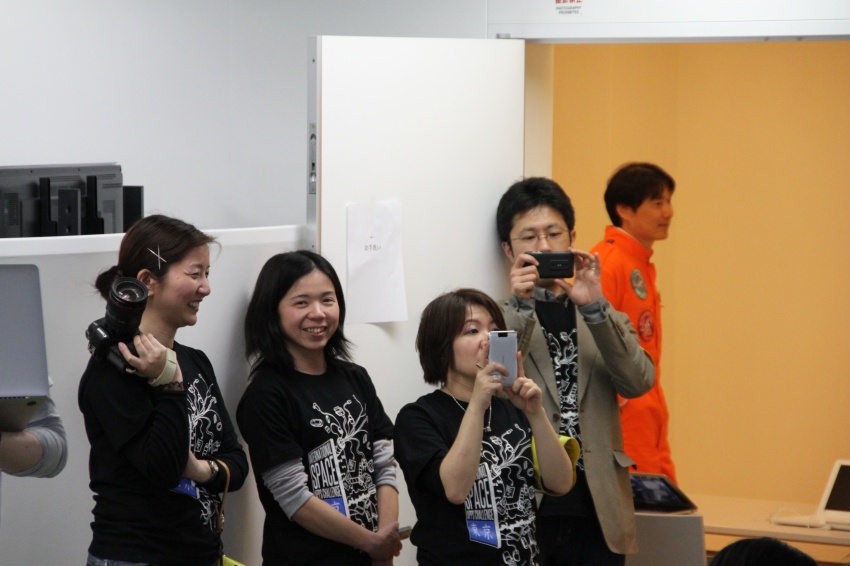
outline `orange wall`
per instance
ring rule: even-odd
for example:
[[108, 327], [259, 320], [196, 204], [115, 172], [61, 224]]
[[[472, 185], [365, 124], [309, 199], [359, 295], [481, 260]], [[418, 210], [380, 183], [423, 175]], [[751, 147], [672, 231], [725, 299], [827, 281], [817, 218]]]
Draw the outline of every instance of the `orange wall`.
[[671, 413], [671, 442], [681, 484], [686, 491], [817, 503], [834, 459], [850, 457], [850, 313], [850, 103], [850, 42], [773, 43], [622, 45], [559, 45], [554, 48], [554, 86], [552, 176], [567, 189], [577, 209], [578, 246], [588, 249], [600, 239], [607, 220], [602, 197], [608, 176], [624, 161], [649, 160], [664, 166], [677, 180], [674, 223], [669, 239], [654, 246], [663, 303], [664, 344], [663, 381]]

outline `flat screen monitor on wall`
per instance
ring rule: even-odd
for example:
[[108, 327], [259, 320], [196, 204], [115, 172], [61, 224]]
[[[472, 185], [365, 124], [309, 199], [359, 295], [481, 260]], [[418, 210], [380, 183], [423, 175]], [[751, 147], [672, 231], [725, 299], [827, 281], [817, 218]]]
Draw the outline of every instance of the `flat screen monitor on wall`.
[[94, 164], [44, 165], [32, 166], [10, 166], [0, 167], [0, 237], [25, 237], [91, 234], [120, 233], [125, 230], [124, 207], [124, 190], [121, 166], [115, 163]]

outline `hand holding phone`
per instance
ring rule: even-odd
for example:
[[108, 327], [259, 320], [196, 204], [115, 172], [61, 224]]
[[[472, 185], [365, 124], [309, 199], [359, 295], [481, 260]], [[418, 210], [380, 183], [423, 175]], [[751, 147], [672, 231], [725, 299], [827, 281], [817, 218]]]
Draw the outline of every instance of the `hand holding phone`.
[[548, 252], [532, 251], [526, 253], [535, 258], [538, 262], [538, 274], [541, 279], [568, 278], [574, 276], [574, 263], [575, 259], [572, 252]]
[[495, 330], [488, 333], [489, 347], [489, 352], [488, 357], [489, 361], [501, 364], [508, 370], [508, 375], [502, 375], [502, 384], [506, 387], [511, 387], [515, 381], [518, 374], [517, 361], [517, 335], [516, 331], [510, 330]]

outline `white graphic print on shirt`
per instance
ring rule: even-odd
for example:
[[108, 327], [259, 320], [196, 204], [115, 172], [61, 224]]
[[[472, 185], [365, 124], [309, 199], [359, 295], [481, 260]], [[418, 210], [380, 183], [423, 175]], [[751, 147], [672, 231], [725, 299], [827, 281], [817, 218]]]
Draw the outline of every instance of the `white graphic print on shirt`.
[[351, 399], [329, 411], [323, 410], [316, 402], [311, 406], [321, 416], [310, 421], [311, 426], [323, 429], [332, 438], [308, 452], [309, 475], [312, 492], [367, 529], [377, 530], [376, 488], [373, 481], [374, 466], [371, 456], [371, 445], [368, 432], [368, 417], [365, 406], [353, 395]]
[[[544, 327], [543, 331], [548, 343], [561, 401], [561, 423], [559, 433], [576, 439], [581, 443], [578, 408], [578, 352], [575, 338], [578, 330], [574, 329], [569, 333], [563, 332], [558, 336], [548, 332]], [[580, 457], [576, 465], [577, 469], [584, 471], [583, 458]]]
[[[535, 517], [534, 506], [534, 473], [530, 455], [530, 434], [515, 424], [501, 435], [485, 435], [482, 445], [482, 459], [473, 488], [464, 504], [470, 540], [502, 549], [502, 562], [507, 565], [516, 566], [535, 564], [538, 551], [534, 530]], [[530, 549], [530, 562], [522, 561], [521, 556], [529, 554]]]
[[[200, 459], [207, 459], [219, 451], [221, 441], [220, 435], [223, 427], [220, 415], [217, 410], [217, 399], [202, 374], [198, 373], [197, 377], [186, 387], [187, 394], [190, 441], [190, 451]], [[211, 530], [216, 530], [216, 515], [218, 507], [217, 497], [202, 486], [197, 486], [197, 498], [201, 506], [201, 522], [207, 524]]]
[[346, 495], [341, 482], [342, 475], [333, 440], [328, 440], [308, 453], [308, 459], [310, 480], [313, 487], [313, 494], [330, 505], [344, 516], [348, 517], [348, 504]]

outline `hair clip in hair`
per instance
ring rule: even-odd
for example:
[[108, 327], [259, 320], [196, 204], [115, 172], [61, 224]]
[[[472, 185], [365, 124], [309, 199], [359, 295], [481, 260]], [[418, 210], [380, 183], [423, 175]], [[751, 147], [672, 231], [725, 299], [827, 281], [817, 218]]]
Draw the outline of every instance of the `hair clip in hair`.
[[158, 263], [157, 269], [161, 269], [161, 264], [162, 262], [169, 263], [165, 259], [161, 257], [160, 252], [159, 254], [160, 250], [159, 245], [156, 252], [149, 248], [148, 249], [153, 255], [157, 257]]

